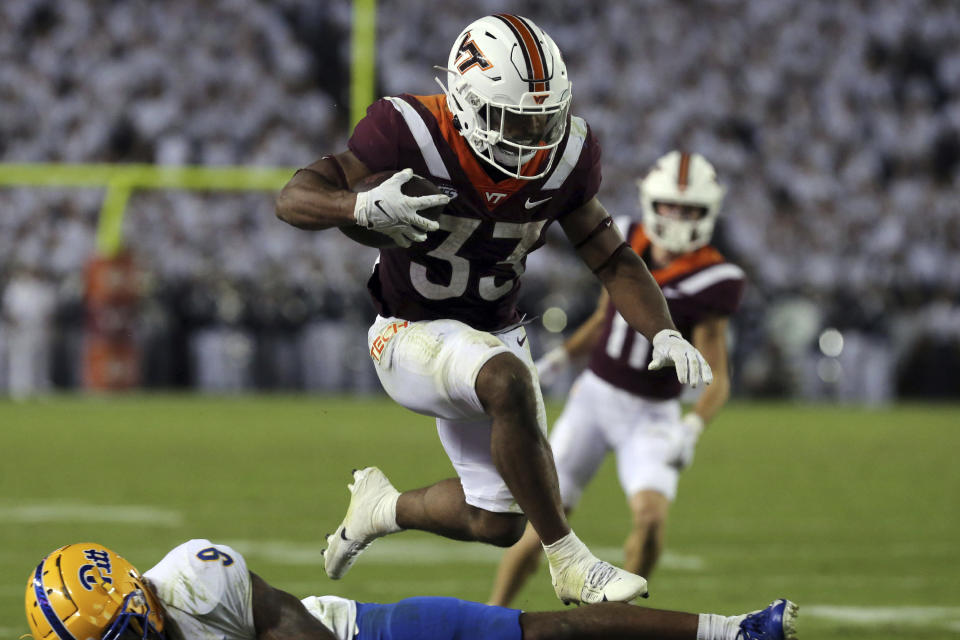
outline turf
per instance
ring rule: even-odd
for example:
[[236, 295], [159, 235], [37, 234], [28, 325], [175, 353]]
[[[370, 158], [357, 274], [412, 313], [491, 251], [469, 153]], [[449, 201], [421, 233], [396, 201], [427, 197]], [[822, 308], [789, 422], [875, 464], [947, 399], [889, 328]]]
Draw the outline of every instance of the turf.
[[[377, 463], [401, 489], [422, 486], [452, 473], [430, 420], [398, 408], [384, 398], [129, 396], [125, 397], [57, 397], [42, 402], [0, 403], [0, 632], [11, 638], [26, 632], [22, 604], [27, 575], [45, 553], [64, 543], [94, 539], [118, 550], [144, 571], [177, 543], [196, 536], [231, 544], [246, 555], [251, 568], [272, 583], [300, 595], [332, 593], [363, 600], [388, 601], [412, 595], [450, 595], [484, 601], [498, 554], [491, 548], [409, 532], [376, 543], [341, 582], [326, 579], [319, 552], [323, 533], [334, 530], [348, 501], [345, 486], [352, 468]], [[684, 475], [668, 531], [668, 557], [651, 579], [651, 598], [645, 606], [736, 614], [785, 595], [801, 604], [800, 634], [805, 640], [933, 638], [960, 637], [960, 464], [960, 409], [956, 406], [903, 406], [877, 410], [773, 404], [733, 404], [705, 434], [692, 469]], [[572, 521], [580, 537], [613, 561], [628, 525], [625, 503], [608, 460]], [[518, 606], [528, 609], [562, 608], [553, 596], [545, 568], [523, 590]]]

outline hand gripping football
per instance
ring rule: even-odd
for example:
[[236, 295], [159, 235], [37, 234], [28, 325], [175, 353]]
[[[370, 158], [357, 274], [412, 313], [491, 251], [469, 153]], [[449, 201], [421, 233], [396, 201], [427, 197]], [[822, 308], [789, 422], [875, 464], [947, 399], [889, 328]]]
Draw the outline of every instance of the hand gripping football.
[[[394, 248], [398, 247], [394, 240], [386, 234], [356, 225], [337, 227], [349, 238], [363, 245], [376, 248]], [[414, 197], [443, 194], [431, 181], [414, 174], [401, 188], [403, 194]], [[389, 170], [369, 175], [358, 181], [352, 188], [355, 193], [366, 192], [378, 186], [395, 174], [396, 170]], [[419, 210], [418, 214], [436, 222], [446, 206], [437, 206]]]

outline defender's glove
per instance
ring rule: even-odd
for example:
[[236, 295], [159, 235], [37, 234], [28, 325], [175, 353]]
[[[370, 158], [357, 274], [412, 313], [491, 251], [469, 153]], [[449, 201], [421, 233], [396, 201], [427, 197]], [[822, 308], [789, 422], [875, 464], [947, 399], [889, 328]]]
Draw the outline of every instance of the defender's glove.
[[695, 388], [701, 380], [709, 385], [713, 380], [712, 370], [700, 352], [695, 348], [675, 330], [663, 329], [655, 335], [652, 342], [653, 349], [652, 360], [647, 369], [652, 370], [657, 370], [671, 363], [676, 367], [678, 380], [682, 383], [688, 383]]
[[678, 469], [682, 470], [690, 466], [693, 461], [696, 445], [704, 427], [703, 419], [696, 412], [690, 412], [683, 416], [679, 428], [681, 432], [680, 445], [676, 460], [676, 465]]
[[354, 216], [359, 226], [386, 234], [402, 247], [409, 247], [412, 242], [422, 242], [427, 238], [426, 232], [436, 231], [439, 227], [438, 222], [430, 220], [418, 214], [419, 210], [449, 203], [449, 197], [441, 194], [416, 197], [408, 196], [402, 193], [401, 188], [413, 175], [412, 169], [407, 168], [397, 173], [373, 189], [357, 194]]
[[554, 383], [559, 375], [565, 370], [570, 361], [569, 353], [562, 345], [548, 352], [534, 363], [540, 383], [548, 386]]

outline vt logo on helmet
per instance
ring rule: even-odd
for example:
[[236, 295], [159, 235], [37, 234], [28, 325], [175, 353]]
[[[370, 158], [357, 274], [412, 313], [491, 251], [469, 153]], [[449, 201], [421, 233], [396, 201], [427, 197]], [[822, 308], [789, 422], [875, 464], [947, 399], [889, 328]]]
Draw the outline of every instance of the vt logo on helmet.
[[[551, 169], [557, 148], [566, 131], [571, 93], [571, 84], [558, 48], [551, 38], [527, 18], [508, 14], [498, 14], [482, 18], [470, 24], [456, 39], [448, 59], [446, 87], [437, 79], [444, 91], [456, 125], [479, 158], [510, 177], [531, 180], [543, 177]], [[541, 163], [524, 173], [524, 166], [536, 157]]]
[[165, 638], [162, 614], [157, 602], [138, 571], [122, 557], [97, 543], [78, 543], [57, 549], [41, 561], [28, 580], [25, 605], [28, 623], [34, 640], [114, 640], [140, 638], [144, 640], [160, 640]]

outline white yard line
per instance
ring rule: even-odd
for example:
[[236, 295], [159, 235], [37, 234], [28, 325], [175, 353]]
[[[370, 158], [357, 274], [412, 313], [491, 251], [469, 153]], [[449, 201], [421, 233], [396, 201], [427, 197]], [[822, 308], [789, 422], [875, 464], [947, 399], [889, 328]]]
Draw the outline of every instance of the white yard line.
[[895, 624], [908, 626], [941, 627], [955, 631], [960, 631], [960, 607], [887, 606], [883, 607], [821, 605], [805, 605], [800, 602], [800, 616], [825, 619], [860, 626], [875, 626]]
[[0, 506], [0, 522], [5, 524], [14, 523], [25, 523], [29, 524], [59, 522], [88, 522], [108, 524], [145, 524], [153, 526], [170, 527], [180, 526], [184, 520], [182, 513], [173, 510], [140, 505], [98, 505], [74, 502], [53, 502], [49, 503], [38, 503], [8, 507]]

